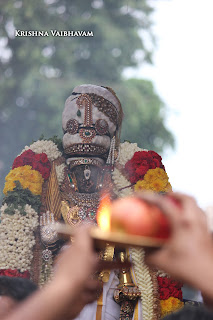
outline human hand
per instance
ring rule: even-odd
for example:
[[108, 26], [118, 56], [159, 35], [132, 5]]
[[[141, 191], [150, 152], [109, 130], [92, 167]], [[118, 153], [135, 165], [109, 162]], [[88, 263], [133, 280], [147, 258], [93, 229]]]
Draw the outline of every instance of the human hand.
[[65, 246], [61, 253], [57, 258], [55, 268], [55, 276], [60, 277], [66, 281], [66, 276], [70, 277], [72, 275], [71, 270], [76, 270], [72, 272], [74, 276], [75, 274], [75, 279], [79, 279], [83, 276], [81, 283], [84, 283], [88, 278], [92, 274], [105, 270], [129, 268], [132, 264], [128, 261], [123, 262], [119, 260], [113, 261], [99, 260], [97, 254], [94, 250], [94, 244], [89, 234], [90, 226], [86, 225], [82, 225], [78, 228], [77, 228], [74, 234], [74, 242], [70, 245]]
[[103, 284], [98, 278], [98, 272], [104, 270], [129, 268], [131, 265], [129, 261], [122, 262], [120, 261], [107, 261], [98, 259], [98, 257], [93, 248], [94, 244], [89, 235], [89, 231], [90, 227], [85, 225], [79, 227], [76, 231], [74, 237], [74, 241], [71, 245], [67, 245], [58, 257], [55, 268], [55, 281], [61, 286], [67, 286], [70, 282], [73, 287], [73, 280], [76, 288], [77, 283], [77, 291], [75, 288], [75, 295], [74, 300], [72, 297], [72, 305], [65, 307], [63, 317], [65, 319], [73, 319], [78, 315], [85, 305], [91, 303], [96, 300], [101, 293]]
[[200, 284], [197, 280], [197, 278], [202, 279], [203, 270], [203, 266], [213, 266], [213, 246], [212, 237], [208, 229], [205, 213], [199, 208], [196, 202], [192, 197], [178, 193], [173, 193], [167, 196], [164, 196], [153, 194], [142, 193], [135, 196], [157, 206], [167, 215], [171, 225], [171, 237], [162, 248], [146, 254], [146, 263], [168, 272], [172, 276], [180, 280], [193, 286], [199, 286]]
[[55, 269], [55, 278], [65, 282], [72, 277], [73, 281], [80, 284], [78, 286], [83, 286], [88, 277], [95, 272], [96, 268], [98, 264], [98, 257], [93, 248], [93, 243], [89, 233], [90, 226], [86, 225], [82, 225], [75, 231], [74, 241], [71, 245], [67, 245], [65, 249], [61, 252], [57, 258]]
[[[52, 280], [40, 290], [39, 290], [16, 309], [7, 319], [12, 320], [32, 319], [33, 320], [39, 319], [44, 320], [56, 320], [65, 318], [65, 316], [69, 315], [69, 320], [73, 318], [83, 307], [87, 303], [91, 302], [91, 298], [94, 298], [94, 294], [100, 287], [96, 280], [89, 281], [88, 279], [96, 270], [96, 265], [98, 265], [97, 256], [93, 249], [93, 245], [91, 237], [89, 235], [88, 227], [82, 226], [76, 231], [74, 243], [66, 248], [59, 256], [54, 275]], [[89, 293], [92, 296], [88, 297]], [[69, 313], [71, 310], [73, 313]]]

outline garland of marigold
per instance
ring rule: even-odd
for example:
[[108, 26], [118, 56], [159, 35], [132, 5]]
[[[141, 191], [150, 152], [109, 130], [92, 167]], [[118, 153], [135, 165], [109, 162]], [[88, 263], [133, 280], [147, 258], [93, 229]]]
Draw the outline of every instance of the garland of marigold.
[[171, 297], [170, 297], [166, 300], [160, 300], [161, 308], [161, 317], [163, 318], [167, 315], [168, 315], [173, 312], [175, 312], [183, 308], [184, 304], [184, 303], [177, 298]]
[[183, 297], [181, 288], [183, 284], [178, 281], [174, 280], [169, 277], [165, 276], [158, 276], [159, 291], [161, 306], [161, 311], [162, 317], [163, 317], [172, 312], [176, 311], [180, 309], [185, 305], [182, 301]]
[[[43, 182], [48, 179], [50, 172], [51, 166], [50, 162], [58, 158], [62, 155], [57, 146], [53, 141], [47, 140], [38, 140], [22, 151], [20, 155], [15, 158], [12, 169], [6, 177], [6, 183], [3, 191], [5, 195], [1, 209], [0, 207], [1, 215], [0, 232], [1, 236], [0, 267], [0, 274], [23, 277], [30, 277], [30, 271], [33, 254], [33, 248], [35, 244], [35, 237], [34, 232], [38, 225], [39, 208], [41, 204], [40, 196], [42, 193]], [[58, 180], [63, 181], [63, 166], [60, 166], [57, 171]]]
[[[134, 189], [135, 191], [142, 190], [151, 190], [154, 192], [168, 192], [172, 190], [168, 177], [159, 155], [152, 151], [148, 151], [138, 148], [136, 144], [126, 142], [120, 145], [120, 155], [112, 176], [115, 187], [115, 193], [119, 196], [127, 196], [132, 194]], [[132, 257], [137, 283], [142, 294], [143, 319], [147, 319], [149, 320], [153, 318], [153, 308], [154, 294], [152, 286], [152, 281], [149, 269], [144, 262], [144, 258], [145, 252], [141, 249], [132, 249]], [[182, 297], [181, 286], [179, 286], [178, 293], [174, 298], [171, 293], [168, 299], [162, 299], [162, 284], [158, 280], [160, 298], [161, 312], [162, 317], [170, 313], [175, 311], [183, 306]], [[170, 279], [168, 275], [160, 271], [158, 275], [165, 277], [165, 281]], [[124, 172], [124, 168], [129, 174], [129, 178]]]
[[[151, 276], [149, 272], [149, 269], [144, 262], [145, 253], [143, 249], [131, 249], [131, 255], [134, 266], [134, 271], [138, 287], [142, 294], [142, 300], [141, 298], [142, 307], [143, 319], [148, 320], [153, 319], [154, 315], [153, 311], [154, 311], [153, 303], [154, 299], [153, 292], [153, 286]], [[131, 183], [123, 174], [121, 170], [117, 169], [119, 166], [124, 168], [125, 164], [132, 158], [135, 152], [142, 151], [136, 144], [132, 144], [128, 142], [125, 142], [120, 145], [119, 159], [117, 163], [116, 162], [116, 167], [112, 175], [112, 177], [115, 187], [115, 193], [117, 193], [119, 197], [127, 196], [133, 193], [132, 187], [128, 187]], [[123, 189], [120, 192], [119, 189]]]

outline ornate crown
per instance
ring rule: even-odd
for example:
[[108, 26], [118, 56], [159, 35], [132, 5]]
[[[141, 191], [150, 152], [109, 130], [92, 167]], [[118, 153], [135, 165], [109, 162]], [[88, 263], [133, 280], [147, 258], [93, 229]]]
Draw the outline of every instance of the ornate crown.
[[97, 156], [106, 159], [112, 151], [112, 147], [116, 148], [119, 144], [119, 138], [123, 114], [122, 108], [119, 100], [112, 89], [105, 87], [88, 84], [75, 87], [71, 95], [66, 101], [64, 110], [62, 116], [62, 125], [64, 133], [63, 140], [63, 145], [65, 153], [72, 156], [79, 157], [83, 155], [92, 156]]

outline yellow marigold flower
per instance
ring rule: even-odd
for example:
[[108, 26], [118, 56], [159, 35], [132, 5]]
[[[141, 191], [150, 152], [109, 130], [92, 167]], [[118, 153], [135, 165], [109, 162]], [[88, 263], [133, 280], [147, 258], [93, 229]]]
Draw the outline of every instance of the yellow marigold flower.
[[12, 181], [7, 181], [5, 184], [3, 191], [4, 194], [6, 195], [8, 191], [12, 191], [15, 187], [16, 186], [14, 182]]
[[29, 170], [31, 171], [27, 173], [28, 181], [31, 182], [36, 183], [40, 183], [42, 182], [43, 184], [43, 179], [41, 173], [40, 175], [40, 172], [38, 176], [38, 171], [34, 170]]
[[42, 193], [42, 184], [30, 184], [32, 185], [28, 185], [30, 186], [28, 187], [33, 194], [37, 195], [41, 195]]
[[161, 308], [161, 314], [162, 318], [167, 315], [180, 309], [184, 306], [184, 303], [178, 299], [173, 297], [170, 297], [166, 300], [160, 300]]
[[15, 181], [15, 178], [18, 177], [25, 176], [26, 172], [27, 172], [32, 169], [32, 167], [28, 165], [26, 166], [22, 166], [14, 169], [10, 171], [8, 175], [7, 175], [5, 179], [7, 181], [11, 181], [9, 180]]
[[28, 188], [33, 194], [37, 195], [41, 195], [42, 191], [43, 178], [38, 175], [35, 177], [35, 181], [32, 181], [34, 182], [28, 180], [22, 179], [20, 181], [21, 184], [24, 189]]
[[144, 180], [140, 180], [135, 184], [134, 189], [136, 191], [140, 191], [146, 189], [146, 182]]
[[164, 180], [162, 180], [158, 178], [159, 179], [154, 179], [153, 181], [149, 182], [142, 180], [140, 180], [135, 184], [134, 189], [136, 191], [147, 190], [155, 192], [166, 192], [171, 191], [171, 187], [170, 183], [166, 183], [168, 182]]
[[161, 168], [158, 168], [154, 169], [156, 173], [156, 177], [157, 176], [160, 178], [168, 180], [168, 176], [166, 172]]
[[32, 193], [36, 195], [40, 195], [42, 192], [42, 185], [44, 180], [39, 172], [35, 170], [33, 170], [31, 166], [23, 166], [14, 169], [10, 171], [6, 178], [6, 181], [4, 190], [4, 194], [7, 194], [8, 191], [12, 191], [14, 189], [15, 185], [14, 181], [19, 181], [24, 189], [28, 188]]
[[15, 171], [14, 173], [14, 170], [11, 170], [7, 176], [6, 176], [5, 180], [7, 181], [14, 180], [14, 179], [16, 176], [17, 175]]
[[30, 165], [24, 165], [26, 166], [21, 166], [15, 169], [19, 169], [21, 175], [22, 173], [23, 175], [30, 171], [32, 168]]
[[153, 180], [153, 178], [154, 180], [156, 176], [156, 172], [155, 169], [149, 169], [145, 175], [144, 178], [145, 181], [149, 182]]
[[163, 179], [158, 178], [156, 179], [150, 183], [150, 188], [154, 191], [159, 192], [163, 191], [167, 184], [167, 183], [168, 182]]
[[148, 181], [153, 180], [157, 178], [160, 178], [168, 181], [168, 176], [166, 172], [161, 168], [156, 168], [154, 169], [149, 169], [145, 175], [144, 178], [144, 180]]
[[15, 187], [15, 183], [12, 181], [6, 181], [5, 184], [3, 191], [3, 192], [6, 196], [8, 191], [13, 191], [13, 190]]
[[166, 192], [171, 191], [171, 186], [169, 182], [168, 181], [168, 176], [166, 172], [161, 168], [157, 168], [153, 169], [149, 169], [144, 177], [143, 183], [140, 182], [137, 186], [138, 181], [137, 184], [136, 182], [135, 189], [136, 191], [141, 190], [150, 190], [156, 192]]
[[18, 176], [18, 172], [14, 172], [15, 169], [13, 169], [13, 171], [12, 169], [6, 177], [5, 180], [8, 181], [15, 181], [17, 176]]

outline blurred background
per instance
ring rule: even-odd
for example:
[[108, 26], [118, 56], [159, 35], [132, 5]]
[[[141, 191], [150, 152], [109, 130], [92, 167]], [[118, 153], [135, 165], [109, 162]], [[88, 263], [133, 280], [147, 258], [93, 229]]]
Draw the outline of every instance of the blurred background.
[[[174, 190], [182, 190], [195, 196], [203, 208], [212, 203], [211, 183], [213, 176], [213, 149], [211, 144], [212, 84], [213, 58], [212, 37], [213, 24], [211, 20], [212, 0], [195, 1], [191, 0], [58, 0], [1, 0], [0, 9], [0, 190], [4, 185], [4, 179], [11, 167], [14, 159], [24, 147], [43, 135], [47, 138], [54, 136], [62, 137], [61, 116], [66, 98], [70, 95], [75, 85], [89, 83], [113, 87], [121, 101], [125, 114], [121, 139], [136, 142], [141, 147], [157, 151], [161, 154]], [[14, 30], [78, 30], [93, 31], [94, 37], [14, 37]]]

